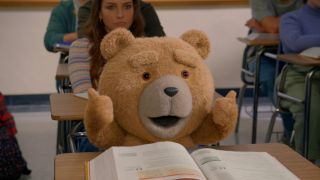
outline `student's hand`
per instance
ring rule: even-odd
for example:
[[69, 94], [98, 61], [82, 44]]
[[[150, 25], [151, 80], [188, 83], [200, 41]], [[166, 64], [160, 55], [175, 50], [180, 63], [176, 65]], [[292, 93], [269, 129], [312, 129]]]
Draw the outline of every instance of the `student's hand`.
[[248, 20], [245, 25], [250, 29], [254, 29], [256, 31], [261, 33], [265, 32], [265, 30], [257, 20], [253, 18], [252, 18]]
[[64, 35], [63, 40], [65, 42], [72, 42], [77, 39], [77, 33], [75, 32], [71, 32], [73, 33], [68, 33]]
[[257, 21], [253, 18], [252, 18], [248, 20], [245, 25], [250, 29], [254, 29], [259, 32], [261, 32], [259, 30], [261, 29], [261, 25], [257, 22], [259, 21]]
[[245, 24], [249, 29], [253, 29], [258, 32], [262, 33], [266, 31], [265, 30], [257, 20], [253, 18], [249, 19]]
[[277, 34], [279, 30], [279, 25], [280, 19], [279, 17], [271, 16], [267, 16], [263, 18], [260, 23], [266, 31], [268, 33], [270, 33]]

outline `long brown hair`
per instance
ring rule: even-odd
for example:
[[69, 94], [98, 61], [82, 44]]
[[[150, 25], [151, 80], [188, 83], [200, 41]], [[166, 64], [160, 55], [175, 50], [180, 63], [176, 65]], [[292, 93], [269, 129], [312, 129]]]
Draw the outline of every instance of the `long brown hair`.
[[[100, 50], [100, 43], [103, 38], [107, 33], [105, 29], [105, 25], [101, 21], [99, 18], [99, 14], [101, 9], [101, 5], [103, 0], [92, 0], [91, 13], [90, 17], [86, 26], [86, 33], [91, 45], [89, 52], [91, 57], [90, 64], [90, 72], [91, 80], [93, 88], [97, 88], [97, 82], [99, 78], [102, 68], [106, 62], [102, 56]], [[129, 30], [130, 30], [135, 37], [139, 37], [144, 35], [144, 28], [145, 24], [140, 9], [140, 0], [132, 0], [134, 9], [133, 22]]]

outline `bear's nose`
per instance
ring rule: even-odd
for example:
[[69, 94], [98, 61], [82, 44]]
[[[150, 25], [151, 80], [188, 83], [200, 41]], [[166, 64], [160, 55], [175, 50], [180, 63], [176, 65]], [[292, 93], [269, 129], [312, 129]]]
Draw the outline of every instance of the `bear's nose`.
[[174, 87], [168, 87], [164, 89], [165, 94], [166, 94], [171, 97], [172, 97], [178, 93], [178, 89]]

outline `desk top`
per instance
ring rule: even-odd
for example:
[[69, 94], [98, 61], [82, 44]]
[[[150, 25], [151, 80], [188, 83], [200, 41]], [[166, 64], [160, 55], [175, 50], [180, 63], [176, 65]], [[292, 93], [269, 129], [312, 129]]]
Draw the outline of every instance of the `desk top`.
[[54, 120], [82, 120], [84, 115], [84, 110], [87, 103], [87, 100], [79, 97], [74, 96], [73, 93], [67, 93], [63, 94], [51, 94], [50, 97], [50, 102], [51, 118]]
[[282, 55], [277, 55], [277, 59], [288, 63], [304, 66], [320, 66], [320, 59], [316, 59], [304, 56], [297, 54], [280, 54]]
[[[236, 151], [262, 151], [267, 152], [273, 156], [277, 159], [292, 172], [302, 180], [320, 180], [320, 169], [305, 159], [287, 146], [283, 144], [249, 144], [247, 145], [223, 146], [217, 147], [217, 149]], [[66, 153], [55, 156], [55, 180], [85, 180], [85, 171], [84, 162], [90, 160], [98, 155], [100, 153]]]
[[244, 43], [248, 45], [249, 46], [259, 46], [257, 45], [266, 46], [277, 46], [279, 44], [279, 40], [271, 39], [273, 40], [263, 39], [257, 39], [251, 40], [245, 37], [241, 37], [237, 38], [239, 41]]
[[64, 79], [69, 77], [68, 64], [58, 64], [57, 70], [56, 73], [56, 80], [59, 80]]
[[[87, 100], [79, 97], [75, 97], [73, 93], [62, 93], [60, 94], [56, 93], [50, 95], [50, 105], [51, 117], [53, 120], [57, 120], [61, 121], [66, 120], [82, 120], [84, 115], [84, 111], [87, 103]], [[215, 93], [214, 98], [217, 98], [222, 97], [219, 93]]]

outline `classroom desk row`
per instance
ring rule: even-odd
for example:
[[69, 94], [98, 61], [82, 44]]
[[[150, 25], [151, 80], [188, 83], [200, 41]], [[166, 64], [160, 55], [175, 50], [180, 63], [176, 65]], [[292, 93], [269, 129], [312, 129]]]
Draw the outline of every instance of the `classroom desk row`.
[[[268, 52], [269, 49], [276, 48], [279, 44], [279, 40], [273, 39], [259, 39], [251, 40], [247, 38], [238, 38], [239, 41], [246, 44], [248, 46], [261, 46], [263, 47], [256, 57], [255, 56], [256, 62], [256, 66], [254, 74], [254, 83], [253, 102], [253, 106], [252, 127], [252, 139], [251, 141], [253, 144], [256, 143], [257, 126], [258, 120], [258, 107], [260, 80], [260, 60], [263, 55]], [[281, 54], [276, 56], [274, 59], [288, 63], [304, 66], [313, 67], [320, 67], [320, 60], [315, 60], [317, 59], [310, 58], [296, 54]]]
[[[55, 93], [50, 95], [50, 105], [51, 117], [53, 120], [64, 121], [78, 121], [83, 119], [84, 115], [84, 110], [86, 106], [87, 102], [87, 99], [81, 98], [76, 96], [72, 93]], [[222, 97], [221, 96], [221, 95], [217, 93], [215, 93], [214, 98]]]
[[[246, 151], [267, 152], [278, 160], [293, 173], [302, 180], [320, 180], [320, 169], [305, 159], [287, 146], [282, 144], [251, 144], [249, 145], [221, 146], [215, 148], [217, 149], [236, 151]], [[54, 175], [56, 180], [85, 180], [85, 162], [90, 160], [100, 154], [98, 153], [67, 153], [63, 154], [60, 154], [56, 156], [54, 165], [55, 169]]]
[[[285, 145], [279, 144], [252, 144], [250, 145], [222, 146], [218, 147], [218, 149], [239, 151], [263, 151], [267, 152], [276, 158], [297, 176], [301, 179], [312, 180], [320, 179], [320, 169], [305, 159], [297, 153]], [[50, 98], [51, 110], [51, 116], [53, 120], [64, 121], [78, 121], [83, 119], [84, 111], [87, 101], [87, 100], [75, 96], [71, 93], [67, 93], [63, 94], [51, 94]], [[84, 168], [84, 162], [96, 157], [99, 153], [66, 153], [57, 155], [55, 159], [55, 180], [80, 180], [85, 179]], [[277, 58], [283, 61], [290, 63], [298, 64], [306, 66], [320, 66], [320, 61], [292, 54], [293, 55], [278, 55]], [[67, 64], [60, 64], [57, 73], [57, 78], [64, 78], [68, 77], [67, 68]], [[221, 95], [215, 95], [216, 97]]]
[[[83, 118], [84, 109], [86, 104], [86, 100], [76, 97], [69, 93], [61, 93], [59, 94], [53, 94], [50, 96], [51, 110], [51, 115], [53, 120], [63, 121], [78, 120], [82, 120]], [[285, 54], [283, 55], [277, 55], [276, 59], [289, 63], [301, 65], [306, 66], [320, 66], [320, 61], [310, 58], [302, 56], [295, 54]], [[254, 100], [254, 111], [253, 115], [252, 136], [252, 143], [256, 143], [257, 120], [258, 95], [259, 91], [258, 90], [259, 83], [255, 83]], [[64, 79], [68, 77], [67, 64], [59, 64], [57, 71], [56, 78]], [[252, 45], [258, 42], [253, 43], [248, 43]], [[220, 96], [216, 94], [215, 97]], [[276, 43], [274, 42], [269, 44]], [[64, 127], [59, 128], [63, 129]]]

